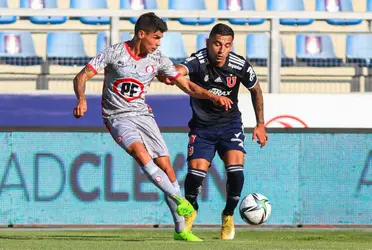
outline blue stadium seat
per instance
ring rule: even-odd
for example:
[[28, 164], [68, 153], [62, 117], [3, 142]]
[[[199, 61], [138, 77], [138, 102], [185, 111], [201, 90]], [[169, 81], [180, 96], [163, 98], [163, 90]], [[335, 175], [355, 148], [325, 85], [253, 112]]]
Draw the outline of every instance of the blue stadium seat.
[[[10, 24], [16, 22], [17, 19], [16, 16], [0, 16], [0, 24]], [[0, 8], [8, 8], [8, 0], [0, 0]]]
[[372, 0], [367, 0], [367, 11], [370, 12], [372, 11]]
[[165, 54], [174, 64], [177, 64], [181, 62], [188, 57], [182, 35], [178, 32], [166, 32], [161, 40], [161, 44], [160, 49], [164, 55]]
[[[303, 0], [267, 0], [267, 10], [270, 11], [305, 11], [304, 4]], [[283, 25], [307, 25], [311, 24], [315, 20], [311, 19], [281, 19], [280, 22]]]
[[371, 67], [372, 65], [372, 35], [368, 34], [351, 34], [353, 35], [348, 35], [346, 39], [346, 62], [348, 63], [357, 65], [361, 67], [367, 67], [365, 66]]
[[[205, 10], [206, 8], [205, 4], [205, 0], [169, 0], [168, 5], [168, 9], [183, 10]], [[181, 18], [177, 20], [182, 24], [187, 25], [207, 25], [212, 23], [216, 20], [213, 18]]]
[[[201, 49], [206, 47], [206, 40], [209, 36], [209, 33], [198, 33], [196, 40], [197, 40], [197, 44], [196, 48], [197, 51]], [[235, 46], [233, 45], [232, 51], [235, 52]]]
[[[107, 32], [99, 32], [97, 36], [97, 51], [96, 49], [97, 54], [109, 46], [109, 33]], [[131, 35], [128, 33], [130, 32], [121, 32], [120, 35], [120, 41], [123, 42], [130, 40], [131, 40]]]
[[296, 57], [299, 62], [305, 62], [309, 66], [329, 67], [342, 66], [342, 59], [336, 57], [332, 41], [329, 35], [313, 34], [298, 34], [296, 37]]
[[[243, 0], [239, 1], [223, 0], [219, 0], [218, 5], [218, 9], [221, 10], [232, 10], [230, 11], [249, 10], [254, 11], [256, 10], [255, 5], [255, 0]], [[264, 19], [259, 19], [255, 18], [251, 19], [237, 18], [232, 18], [227, 20], [232, 24], [237, 25], [247, 25], [245, 24], [253, 25], [257, 25], [261, 24], [266, 20]]]
[[[70, 8], [85, 9], [95, 9], [97, 8], [102, 9], [106, 9], [107, 7], [107, 1], [105, 0], [71, 0], [70, 3]], [[82, 23], [87, 24], [96, 25], [101, 24], [105, 25], [110, 23], [110, 18], [108, 17], [80, 17], [79, 19]]]
[[[266, 67], [267, 66], [267, 62], [269, 55], [269, 37], [265, 34], [249, 34], [246, 38], [246, 56], [249, 61], [250, 62], [255, 65], [260, 66]], [[292, 58], [288, 58], [285, 54], [284, 47], [282, 41], [281, 42], [281, 66], [293, 66], [294, 62]]]
[[[353, 5], [352, 0], [317, 0], [316, 3], [316, 10], [319, 11], [338, 12], [345, 11], [349, 12], [353, 12]], [[325, 21], [328, 22], [326, 23], [333, 25], [355, 25], [359, 24], [363, 21], [361, 20], [349, 20], [343, 19], [345, 20], [339, 19], [329, 19]]]
[[52, 32], [47, 34], [47, 59], [50, 64], [64, 65], [68, 66], [79, 65], [81, 66], [86, 64], [90, 59], [86, 54], [82, 37], [80, 32]]
[[[157, 2], [156, 0], [120, 0], [120, 9], [131, 9], [135, 10], [154, 9], [158, 9]], [[132, 17], [128, 19], [131, 23], [135, 24], [138, 18], [139, 17]]]
[[18, 65], [23, 66], [38, 65], [42, 64], [42, 57], [38, 57], [35, 52], [34, 43], [30, 32], [15, 32], [10, 31], [6, 32], [0, 32], [0, 60], [2, 64]]
[[[58, 8], [57, 0], [20, 0], [20, 8], [31, 8], [35, 9], [52, 8]], [[29, 18], [29, 19], [32, 23], [39, 24], [61, 24], [67, 21], [67, 17], [62, 17], [64, 16], [58, 17], [38, 16], [34, 16]]]

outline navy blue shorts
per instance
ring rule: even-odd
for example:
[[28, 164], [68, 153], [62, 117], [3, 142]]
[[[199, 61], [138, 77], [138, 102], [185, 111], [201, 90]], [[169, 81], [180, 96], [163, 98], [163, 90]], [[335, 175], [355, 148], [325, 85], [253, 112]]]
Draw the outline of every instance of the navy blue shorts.
[[232, 150], [238, 150], [246, 153], [244, 149], [244, 142], [245, 138], [242, 123], [240, 122], [236, 122], [223, 125], [210, 126], [205, 128], [199, 128], [191, 129], [189, 133], [188, 156], [187, 161], [194, 159], [203, 158], [212, 163], [216, 150], [221, 158], [222, 158], [227, 151]]

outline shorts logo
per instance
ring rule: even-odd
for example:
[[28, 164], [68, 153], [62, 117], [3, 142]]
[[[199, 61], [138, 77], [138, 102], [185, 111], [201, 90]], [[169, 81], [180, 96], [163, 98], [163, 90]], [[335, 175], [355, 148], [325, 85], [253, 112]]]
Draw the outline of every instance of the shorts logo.
[[194, 152], [194, 148], [192, 145], [190, 148], [189, 146], [188, 152], [188, 156], [191, 156]]
[[156, 175], [155, 180], [157, 183], [161, 183], [163, 180], [161, 176], [157, 176]]
[[123, 140], [123, 136], [119, 136], [115, 141], [118, 143], [122, 142]]
[[196, 136], [197, 135], [193, 134], [190, 136], [189, 143], [189, 144], [193, 144], [195, 142]]

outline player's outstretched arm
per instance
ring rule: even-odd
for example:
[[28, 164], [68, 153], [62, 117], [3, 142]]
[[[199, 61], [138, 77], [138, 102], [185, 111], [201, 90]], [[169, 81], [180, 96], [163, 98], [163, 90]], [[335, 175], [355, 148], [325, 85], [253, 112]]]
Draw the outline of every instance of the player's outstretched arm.
[[89, 67], [85, 66], [75, 77], [73, 81], [74, 87], [74, 91], [78, 101], [77, 105], [74, 108], [73, 113], [76, 118], [78, 118], [82, 117], [87, 110], [87, 104], [85, 95], [86, 83], [87, 81], [93, 77], [96, 73], [92, 71]]
[[252, 140], [259, 140], [257, 141], [261, 146], [261, 148], [265, 146], [268, 139], [268, 135], [266, 133], [264, 125], [264, 113], [263, 109], [264, 105], [263, 98], [262, 90], [258, 82], [254, 85], [254, 87], [250, 89], [249, 89], [251, 94], [251, 98], [254, 109], [257, 124], [253, 131]]
[[198, 85], [187, 79], [182, 75], [181, 76], [172, 81], [172, 83], [173, 83], [183, 91], [189, 95], [195, 98], [202, 99], [208, 99], [214, 102], [216, 104], [215, 105], [223, 107], [227, 110], [231, 109], [232, 102], [229, 98], [222, 96], [218, 96], [210, 92], [205, 89], [198, 86]]

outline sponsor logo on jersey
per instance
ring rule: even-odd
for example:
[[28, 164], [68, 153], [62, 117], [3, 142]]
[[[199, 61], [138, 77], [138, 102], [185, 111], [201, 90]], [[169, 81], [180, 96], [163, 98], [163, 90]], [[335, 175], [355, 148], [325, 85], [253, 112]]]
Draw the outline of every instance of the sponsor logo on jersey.
[[209, 92], [219, 96], [229, 96], [231, 94], [232, 90], [228, 91], [221, 90], [217, 88], [213, 88], [208, 90]]
[[243, 67], [230, 63], [229, 62], [228, 66], [234, 69], [241, 70], [242, 68]]
[[129, 102], [141, 97], [143, 93], [144, 89], [144, 84], [137, 80], [138, 79], [130, 78], [123, 78], [116, 80], [113, 84], [113, 91], [122, 98], [126, 101]]
[[254, 81], [253, 80], [255, 76], [255, 73], [252, 67], [250, 67], [247, 69], [247, 73], [251, 74], [250, 75], [250, 81]]

